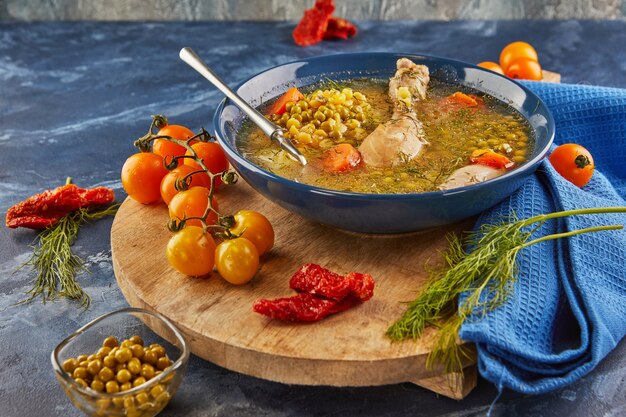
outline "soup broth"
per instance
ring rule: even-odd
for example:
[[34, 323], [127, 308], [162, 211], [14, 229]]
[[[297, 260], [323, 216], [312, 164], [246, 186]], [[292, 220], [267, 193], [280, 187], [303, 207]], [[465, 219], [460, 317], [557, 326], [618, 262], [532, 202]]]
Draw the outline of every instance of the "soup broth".
[[[321, 167], [320, 160], [326, 151], [341, 143], [348, 143], [357, 148], [374, 129], [391, 118], [393, 107], [388, 95], [388, 80], [357, 79], [343, 82], [343, 86], [330, 82], [305, 90], [305, 98], [295, 103], [288, 104], [286, 113], [268, 117], [286, 129], [285, 135], [290, 138], [308, 160], [308, 166], [303, 167], [247, 120], [238, 133], [237, 146], [245, 157], [257, 165], [282, 177], [323, 188], [360, 193], [417, 193], [437, 190], [454, 170], [469, 164], [473, 152], [487, 149], [505, 156], [516, 166], [526, 162], [532, 148], [531, 129], [519, 113], [489, 95], [430, 79], [427, 97], [416, 105], [415, 112], [423, 127], [425, 139], [428, 143], [416, 157], [391, 166], [370, 166], [364, 164], [346, 172], [331, 173]], [[449, 96], [459, 91], [470, 94], [480, 102], [480, 106], [469, 107], [452, 105]]]

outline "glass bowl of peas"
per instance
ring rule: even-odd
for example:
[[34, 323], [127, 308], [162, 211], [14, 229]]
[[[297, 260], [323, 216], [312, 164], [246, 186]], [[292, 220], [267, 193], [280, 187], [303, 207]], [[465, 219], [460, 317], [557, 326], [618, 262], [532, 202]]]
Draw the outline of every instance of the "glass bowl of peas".
[[189, 349], [184, 337], [172, 323], [160, 314], [137, 308], [126, 308], [105, 314], [82, 327], [62, 341], [51, 354], [52, 365], [60, 385], [72, 403], [88, 416], [135, 417], [151, 417], [156, 415], [167, 405], [181, 383], [189, 359]]

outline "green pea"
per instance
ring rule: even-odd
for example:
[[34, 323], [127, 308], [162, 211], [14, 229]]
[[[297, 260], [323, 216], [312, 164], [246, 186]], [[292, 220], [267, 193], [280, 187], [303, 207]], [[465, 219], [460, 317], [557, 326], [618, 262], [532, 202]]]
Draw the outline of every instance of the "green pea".
[[300, 121], [294, 118], [292, 118], [288, 120], [286, 124], [287, 129], [289, 129], [293, 126], [295, 126], [297, 130], [298, 129], [299, 129], [301, 125]]
[[306, 101], [302, 100], [301, 100], [297, 102], [297, 106], [300, 107], [301, 111], [304, 111], [308, 109], [309, 107], [308, 103]]
[[337, 130], [332, 130], [329, 134], [330, 137], [334, 139], [340, 139], [342, 137], [341, 133]]
[[326, 121], [322, 123], [321, 122], [320, 128], [326, 132], [328, 132], [332, 131], [332, 126], [330, 122], [331, 121]]
[[354, 129], [361, 126], [361, 122], [359, 120], [353, 119], [348, 119], [345, 124], [350, 129]]

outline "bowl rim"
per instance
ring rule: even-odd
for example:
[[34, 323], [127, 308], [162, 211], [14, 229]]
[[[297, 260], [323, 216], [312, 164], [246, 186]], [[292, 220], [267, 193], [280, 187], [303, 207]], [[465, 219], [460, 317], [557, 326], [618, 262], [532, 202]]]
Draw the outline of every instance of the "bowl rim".
[[[117, 398], [135, 394], [144, 390], [146, 385], [152, 385], [161, 381], [185, 365], [188, 360], [190, 352], [188, 344], [184, 336], [170, 320], [156, 312], [140, 308], [129, 307], [112, 311], [104, 314], [92, 320], [75, 331], [68, 336], [55, 347], [51, 354], [51, 360], [54, 371], [61, 378], [70, 386], [83, 394], [96, 398]], [[89, 328], [101, 321], [113, 316], [118, 315], [130, 314], [131, 313], [138, 313], [150, 315], [165, 324], [174, 334], [181, 346], [181, 353], [168, 369], [155, 377], [138, 386], [125, 391], [121, 391], [117, 393], [98, 392], [77, 383], [70, 376], [68, 372], [64, 371], [58, 357], [61, 349], [85, 332]], [[144, 323], [155, 335], [157, 333]]]
[[[354, 58], [358, 56], [376, 56], [374, 55], [414, 58], [425, 58], [429, 60], [437, 60], [464, 66], [501, 77], [520, 88], [529, 96], [537, 100], [546, 110], [548, 137], [547, 143], [534, 158], [520, 166], [500, 176], [478, 183], [456, 188], [416, 193], [391, 194], [387, 193], [361, 193], [329, 189], [295, 181], [275, 174], [260, 167], [242, 156], [239, 151], [221, 136], [220, 119], [226, 105], [230, 100], [226, 98], [222, 99], [215, 110], [212, 121], [214, 134], [218, 141], [230, 156], [239, 164], [245, 167], [248, 171], [252, 171], [268, 180], [293, 188], [325, 196], [337, 196], [354, 200], [381, 201], [395, 200], [429, 199], [471, 191], [477, 191], [501, 182], [505, 182], [511, 178], [523, 175], [534, 169], [545, 157], [554, 141], [555, 135], [555, 122], [551, 111], [542, 99], [524, 85], [503, 75], [467, 62], [429, 54], [393, 52], [353, 52], [321, 55], [299, 59], [275, 65], [252, 75], [236, 85], [234, 90], [238, 91], [243, 85], [255, 78], [280, 67], [294, 64], [315, 62], [332, 57], [343, 56]], [[528, 118], [522, 115], [527, 122]]]

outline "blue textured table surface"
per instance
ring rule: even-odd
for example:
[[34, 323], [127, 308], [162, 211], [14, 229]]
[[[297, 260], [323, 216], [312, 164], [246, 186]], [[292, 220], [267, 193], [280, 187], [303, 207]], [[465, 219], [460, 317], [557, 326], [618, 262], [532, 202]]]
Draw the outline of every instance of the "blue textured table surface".
[[[88, 187], [102, 185], [114, 188], [120, 201], [125, 197], [118, 176], [125, 158], [133, 152], [132, 140], [144, 134], [152, 114], [166, 113], [173, 122], [197, 129], [208, 124], [221, 95], [177, 58], [181, 46], [191, 46], [231, 85], [273, 65], [306, 56], [353, 51], [392, 51], [434, 54], [472, 62], [497, 59], [500, 49], [508, 42], [523, 39], [536, 46], [544, 68], [561, 73], [564, 82], [626, 87], [626, 22], [565, 22], [361, 22], [358, 38], [345, 42], [328, 42], [302, 49], [291, 42], [292, 23], [66, 23], [0, 24], [0, 211], [41, 190], [58, 186], [70, 175], [78, 185]], [[42, 305], [38, 300], [26, 305], [17, 305], [31, 285], [31, 279], [25, 271], [12, 273], [29, 255], [34, 232], [0, 228], [0, 416], [79, 416], [55, 381], [48, 359], [51, 351], [66, 335], [98, 315], [127, 305], [114, 279], [111, 262], [109, 235], [110, 219], [84, 227], [75, 245], [76, 252], [85, 259], [92, 274], [80, 276], [80, 282], [93, 299], [92, 307], [84, 312], [77, 305], [63, 301]], [[497, 392], [483, 379], [464, 401], [452, 401], [410, 384], [365, 388], [341, 388], [288, 386], [247, 377], [192, 357], [183, 385], [162, 416], [292, 416], [352, 415], [371, 416], [483, 416]], [[622, 342], [596, 370], [572, 386], [548, 395], [529, 397], [506, 392], [495, 405], [493, 416], [614, 416], [626, 414], [626, 343]]]

